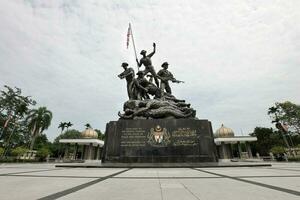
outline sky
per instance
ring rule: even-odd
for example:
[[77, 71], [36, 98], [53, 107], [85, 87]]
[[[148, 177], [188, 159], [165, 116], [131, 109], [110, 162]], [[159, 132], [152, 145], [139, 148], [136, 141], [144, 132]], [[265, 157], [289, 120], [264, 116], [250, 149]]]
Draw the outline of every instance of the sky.
[[45, 132], [51, 141], [61, 133], [57, 127], [60, 121], [72, 121], [74, 129], [83, 130], [86, 123], [90, 123], [92, 127], [105, 131], [106, 122], [118, 120], [117, 112], [122, 110], [123, 104], [127, 99], [126, 82], [117, 78], [118, 74], [122, 72], [121, 63], [126, 62], [136, 70], [135, 57], [131, 40], [128, 50], [126, 47], [126, 38], [128, 23], [131, 22], [136, 46], [138, 53], [143, 49], [152, 52], [152, 43], [156, 41], [157, 51], [152, 60], [156, 71], [160, 69], [161, 64], [166, 61], [170, 64], [169, 69], [177, 79], [184, 80], [185, 84], [172, 84], [173, 93], [177, 98], [186, 100], [196, 109], [198, 118], [211, 120], [214, 132], [222, 124], [233, 129], [236, 135], [248, 135], [256, 126], [272, 127], [267, 111], [275, 102], [289, 101], [300, 104], [300, 0], [226, 0], [163, 0], [1, 0], [0, 5], [0, 89], [4, 89], [3, 85], [15, 86], [21, 88], [24, 95], [30, 95], [38, 102], [38, 106], [45, 106], [54, 113], [51, 127]]

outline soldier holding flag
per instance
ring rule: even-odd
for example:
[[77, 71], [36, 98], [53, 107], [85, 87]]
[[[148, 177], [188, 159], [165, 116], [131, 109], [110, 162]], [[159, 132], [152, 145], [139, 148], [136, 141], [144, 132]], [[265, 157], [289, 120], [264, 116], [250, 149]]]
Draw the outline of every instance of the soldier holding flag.
[[155, 54], [156, 50], [156, 45], [157, 44], [153, 43], [153, 52], [147, 55], [147, 54], [146, 50], [142, 50], [140, 54], [143, 56], [140, 60], [139, 62], [137, 58], [136, 61], [139, 67], [142, 65], [146, 66], [145, 67], [144, 74], [145, 75], [150, 72], [153, 77], [156, 85], [159, 87], [159, 83], [158, 78], [153, 66], [152, 65], [151, 57]]

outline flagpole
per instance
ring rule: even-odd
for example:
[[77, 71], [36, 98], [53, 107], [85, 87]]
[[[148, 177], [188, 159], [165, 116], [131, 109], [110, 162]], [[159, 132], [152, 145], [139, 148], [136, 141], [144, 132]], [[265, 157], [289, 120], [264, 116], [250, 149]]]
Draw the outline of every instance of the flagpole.
[[[134, 51], [136, 59], [137, 60], [138, 59], [137, 56], [135, 44], [133, 35], [132, 30], [131, 23], [129, 23], [129, 26], [132, 40], [133, 44]], [[139, 72], [139, 66], [137, 63], [138, 70]]]

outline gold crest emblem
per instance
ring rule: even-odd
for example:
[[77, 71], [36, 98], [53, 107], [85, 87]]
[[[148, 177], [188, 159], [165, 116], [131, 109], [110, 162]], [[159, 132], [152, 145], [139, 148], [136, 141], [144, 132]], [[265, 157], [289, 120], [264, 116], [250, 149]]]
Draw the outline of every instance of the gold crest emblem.
[[170, 142], [170, 134], [168, 133], [166, 128], [161, 128], [158, 124], [155, 128], [151, 128], [149, 133], [148, 136], [148, 143], [152, 146], [158, 147], [162, 147], [167, 146]]

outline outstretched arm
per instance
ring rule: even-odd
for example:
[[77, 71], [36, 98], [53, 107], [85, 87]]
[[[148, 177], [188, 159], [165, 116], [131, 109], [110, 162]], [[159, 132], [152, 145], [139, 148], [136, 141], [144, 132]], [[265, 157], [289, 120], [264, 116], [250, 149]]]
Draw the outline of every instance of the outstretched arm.
[[150, 57], [151, 57], [155, 54], [156, 50], [156, 43], [153, 43], [153, 52], [152, 52], [147, 56]]
[[121, 79], [125, 78], [124, 77], [125, 72], [123, 72], [117, 76]]

